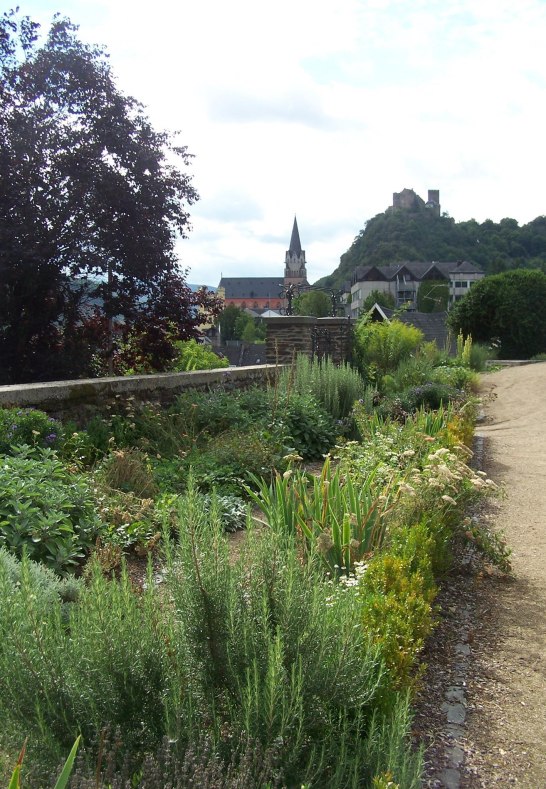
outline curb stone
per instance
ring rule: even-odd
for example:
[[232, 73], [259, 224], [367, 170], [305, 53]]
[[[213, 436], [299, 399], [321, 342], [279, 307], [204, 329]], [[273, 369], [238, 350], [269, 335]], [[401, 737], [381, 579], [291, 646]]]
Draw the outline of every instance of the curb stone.
[[[437, 753], [438, 769], [428, 776], [431, 781], [426, 785], [444, 789], [461, 789], [465, 759], [464, 743], [466, 735], [467, 709], [467, 700], [466, 691], [472, 657], [471, 640], [472, 606], [469, 602], [459, 603], [458, 612], [458, 620], [450, 652], [451, 669], [449, 679], [442, 692], [440, 708], [443, 718], [438, 738], [440, 749]], [[474, 435], [472, 466], [477, 469], [483, 468], [485, 445], [484, 437]], [[470, 558], [461, 560], [463, 567], [469, 564]], [[481, 410], [477, 421], [483, 421], [484, 415]]]

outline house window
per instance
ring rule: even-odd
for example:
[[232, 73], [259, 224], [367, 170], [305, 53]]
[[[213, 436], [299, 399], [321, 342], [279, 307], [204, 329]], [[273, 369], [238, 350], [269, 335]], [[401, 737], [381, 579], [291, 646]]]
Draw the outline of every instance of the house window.
[[414, 301], [414, 290], [399, 290], [397, 293], [397, 298], [399, 303], [404, 303], [408, 301]]
[[458, 288], [467, 288], [468, 286], [468, 282], [466, 281], [456, 281], [455, 283], [455, 287]]

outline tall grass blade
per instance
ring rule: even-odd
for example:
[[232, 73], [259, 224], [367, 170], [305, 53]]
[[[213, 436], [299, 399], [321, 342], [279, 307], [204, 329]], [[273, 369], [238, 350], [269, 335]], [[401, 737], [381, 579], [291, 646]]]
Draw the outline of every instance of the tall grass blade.
[[61, 773], [55, 785], [54, 789], [66, 789], [73, 767], [76, 755], [81, 738], [81, 735], [79, 735], [73, 745], [69, 755], [64, 765]]

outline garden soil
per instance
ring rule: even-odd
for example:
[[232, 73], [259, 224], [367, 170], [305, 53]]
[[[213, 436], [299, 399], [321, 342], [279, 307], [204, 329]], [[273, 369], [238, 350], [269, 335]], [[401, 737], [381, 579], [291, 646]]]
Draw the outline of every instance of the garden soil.
[[[461, 789], [487, 789], [491, 787], [523, 787], [527, 789], [546, 789], [546, 362], [506, 368], [482, 376], [481, 392], [485, 416], [477, 429], [478, 443], [483, 449], [481, 464], [488, 475], [503, 487], [506, 494], [479, 510], [478, 517], [488, 519], [492, 528], [503, 532], [512, 551], [513, 575], [508, 577], [486, 566], [479, 572], [458, 569], [440, 596], [441, 622], [426, 659], [430, 662], [415, 726], [422, 725], [427, 740], [436, 724], [432, 745], [426, 751], [428, 774], [425, 786]], [[446, 709], [452, 712], [454, 706], [441, 701], [451, 696], [457, 696], [461, 727], [446, 723]], [[438, 725], [438, 712], [443, 710], [443, 725]], [[452, 763], [445, 761], [448, 752]]]

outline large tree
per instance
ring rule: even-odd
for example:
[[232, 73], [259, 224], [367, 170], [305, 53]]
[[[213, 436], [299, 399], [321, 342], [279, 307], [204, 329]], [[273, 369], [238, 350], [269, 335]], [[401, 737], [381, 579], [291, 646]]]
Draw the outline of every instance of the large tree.
[[[199, 198], [185, 169], [190, 157], [185, 147], [177, 145], [172, 135], [154, 130], [140, 103], [118, 90], [104, 50], [83, 44], [77, 37], [77, 28], [66, 19], [55, 17], [45, 42], [38, 44], [38, 26], [10, 11], [0, 21], [0, 383], [35, 380], [82, 372], [76, 361], [86, 358], [78, 349], [79, 340], [88, 342], [90, 334], [83, 331], [84, 303], [90, 292], [86, 280], [93, 279], [93, 297], [108, 325], [119, 315], [127, 328], [146, 317], [147, 303], [173, 303], [172, 292], [180, 294], [185, 281], [177, 266], [174, 241], [188, 232], [188, 206]], [[206, 310], [206, 299], [192, 297], [186, 290], [186, 316], [199, 300]], [[167, 316], [184, 333], [180, 310]]]
[[298, 296], [294, 301], [294, 314], [307, 316], [324, 317], [331, 315], [332, 307], [331, 299], [326, 292], [316, 290], [310, 290]]
[[499, 354], [501, 358], [528, 358], [536, 354], [546, 352], [546, 275], [542, 271], [520, 269], [486, 277], [474, 284], [466, 296], [456, 303], [449, 314], [449, 323], [456, 332], [460, 330], [466, 335], [471, 335], [474, 341], [485, 342], [495, 341], [500, 343]]

